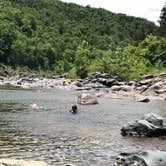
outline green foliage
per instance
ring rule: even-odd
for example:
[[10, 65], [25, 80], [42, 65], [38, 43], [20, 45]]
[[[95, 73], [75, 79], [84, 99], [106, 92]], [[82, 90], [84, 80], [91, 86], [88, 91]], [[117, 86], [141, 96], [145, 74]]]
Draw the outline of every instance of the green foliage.
[[76, 73], [76, 68], [74, 66], [70, 71], [69, 69], [68, 75], [69, 77], [75, 79], [75, 78], [79, 78]]
[[89, 67], [89, 71], [92, 72], [98, 71], [102, 73], [109, 73], [111, 69], [111, 59], [112, 51], [108, 50], [110, 51], [102, 52], [102, 53], [101, 55], [94, 59], [91, 63]]
[[[158, 28], [155, 24], [144, 19], [123, 15], [125, 14], [115, 14], [102, 9], [96, 9], [88, 6], [86, 7], [79, 6], [74, 4], [66, 3], [56, 0], [0, 0], [0, 62], [8, 66], [12, 66], [10, 71], [13, 69], [24, 68], [36, 71], [42, 75], [46, 74], [47, 75], [67, 73], [72, 77], [78, 77], [82, 78], [86, 77], [89, 72], [97, 71], [115, 74], [127, 79], [135, 79], [155, 68], [162, 71], [166, 66], [166, 48], [166, 43], [165, 39], [156, 37]], [[160, 26], [163, 32], [165, 28], [165, 8], [163, 8], [161, 17]]]
[[87, 42], [83, 41], [83, 42], [78, 48], [76, 52], [75, 60], [74, 64], [75, 64], [76, 71], [76, 75], [77, 75], [81, 78], [85, 78], [87, 76], [88, 72], [88, 67], [90, 62], [91, 56], [91, 52], [88, 47], [89, 47]]
[[147, 63], [148, 65], [149, 61], [142, 57], [137, 55], [136, 52], [136, 47], [130, 45], [124, 48], [118, 47], [114, 53], [110, 50], [103, 52], [103, 53], [102, 57], [98, 57], [97, 60], [96, 58], [90, 67], [90, 72], [99, 71], [103, 73], [109, 73], [113, 75], [117, 75], [125, 79], [137, 79], [141, 77], [141, 75], [145, 74], [148, 70]]
[[145, 40], [140, 43], [137, 50], [137, 54], [141, 55], [150, 61], [150, 62], [153, 66], [160, 67], [166, 67], [166, 39], [162, 38], [158, 38], [155, 36], [149, 35], [151, 36], [148, 36]]

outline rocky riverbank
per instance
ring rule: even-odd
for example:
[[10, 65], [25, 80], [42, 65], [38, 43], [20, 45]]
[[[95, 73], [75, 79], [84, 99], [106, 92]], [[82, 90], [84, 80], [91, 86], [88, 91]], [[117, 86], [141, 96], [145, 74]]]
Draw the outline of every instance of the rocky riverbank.
[[[97, 91], [99, 92], [95, 93], [97, 97], [119, 98], [127, 98], [136, 100], [142, 102], [148, 102], [153, 99], [155, 99], [166, 100], [166, 73], [162, 73], [154, 75], [150, 74], [149, 75], [145, 75], [142, 80], [138, 81], [125, 81], [121, 79], [118, 77], [114, 77], [107, 74], [94, 73], [96, 74], [88, 75], [90, 76], [85, 79], [78, 82], [83, 86], [81, 87], [91, 88], [89, 89], [94, 88], [100, 91]], [[108, 89], [100, 90], [98, 89], [102, 89], [106, 87]]]
[[11, 87], [9, 88], [38, 89], [42, 88], [47, 89], [56, 88], [67, 89], [71, 89], [83, 91], [84, 90], [95, 90], [95, 94], [97, 97], [120, 98], [128, 98], [140, 101], [141, 102], [147, 102], [152, 99], [157, 99], [166, 100], [166, 73], [162, 73], [154, 75], [151, 74], [149, 75], [144, 76], [142, 80], [138, 81], [126, 81], [116, 76], [112, 76], [108, 74], [104, 73], [105, 74], [97, 73], [93, 73], [89, 75], [88, 76], [88, 77], [84, 79], [74, 80], [70, 80], [65, 77], [67, 76], [61, 76], [49, 78], [37, 77], [39, 76], [34, 75], [23, 77], [0, 77], [0, 87], [2, 88]]

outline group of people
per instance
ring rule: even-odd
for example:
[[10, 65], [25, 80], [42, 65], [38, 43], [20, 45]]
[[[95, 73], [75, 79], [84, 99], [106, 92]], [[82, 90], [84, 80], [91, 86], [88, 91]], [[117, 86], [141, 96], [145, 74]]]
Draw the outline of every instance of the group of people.
[[[77, 105], [73, 105], [71, 109], [68, 111], [71, 112], [73, 114], [77, 114], [78, 113], [78, 109]], [[38, 109], [40, 107], [35, 103], [33, 103], [29, 105], [28, 108], [31, 109]]]

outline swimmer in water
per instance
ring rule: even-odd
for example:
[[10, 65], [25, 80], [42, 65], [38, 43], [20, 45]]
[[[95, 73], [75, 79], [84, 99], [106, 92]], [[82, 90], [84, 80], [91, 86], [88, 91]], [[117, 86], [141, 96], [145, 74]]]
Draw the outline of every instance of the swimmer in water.
[[69, 109], [69, 113], [70, 112], [73, 114], [77, 114], [78, 112], [78, 110], [77, 105], [73, 105], [70, 111]]
[[35, 103], [33, 103], [29, 105], [28, 108], [31, 109], [39, 109], [39, 106]]

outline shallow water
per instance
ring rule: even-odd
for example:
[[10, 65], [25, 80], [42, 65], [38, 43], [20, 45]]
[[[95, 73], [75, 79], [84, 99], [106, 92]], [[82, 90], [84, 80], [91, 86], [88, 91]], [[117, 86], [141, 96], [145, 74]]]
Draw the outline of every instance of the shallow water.
[[[157, 113], [166, 118], [166, 102], [156, 101], [148, 103], [140, 103], [128, 100], [110, 99], [99, 99], [99, 105], [91, 106], [79, 106], [79, 112], [77, 115], [73, 115], [68, 112], [72, 105], [76, 103], [76, 99], [79, 92], [63, 90], [3, 90], [0, 90], [0, 158], [6, 158], [27, 159], [40, 160], [44, 161], [50, 165], [63, 165], [72, 164], [78, 166], [86, 166], [90, 165], [99, 166], [105, 166], [112, 165], [116, 157], [120, 152], [125, 151], [153, 149], [166, 150], [166, 137], [154, 138], [136, 138], [122, 137], [120, 134], [120, 130], [121, 126], [129, 121], [140, 118], [143, 114], [151, 112]], [[26, 107], [31, 103], [36, 103], [41, 107], [37, 110], [31, 110]]]

